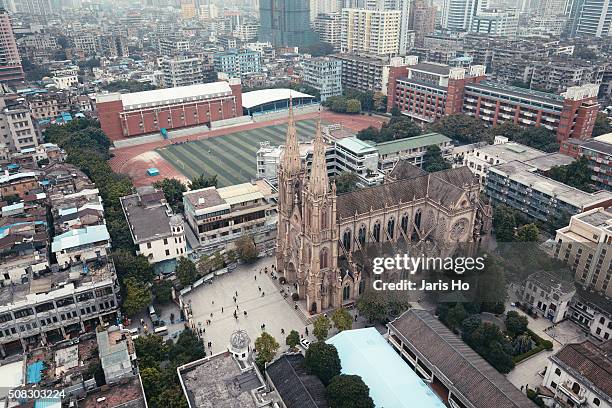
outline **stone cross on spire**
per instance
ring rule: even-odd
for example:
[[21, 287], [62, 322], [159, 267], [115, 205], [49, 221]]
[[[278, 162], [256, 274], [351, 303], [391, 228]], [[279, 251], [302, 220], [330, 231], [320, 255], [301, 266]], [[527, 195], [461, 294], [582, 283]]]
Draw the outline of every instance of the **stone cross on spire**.
[[289, 107], [289, 115], [285, 146], [285, 147], [281, 164], [282, 166], [282, 170], [287, 174], [293, 175], [299, 173], [301, 167], [301, 163], [298, 140], [293, 111], [292, 97], [290, 92]]
[[317, 123], [316, 132], [313, 144], [313, 156], [311, 172], [309, 182], [309, 190], [316, 195], [322, 195], [327, 193], [329, 189], [329, 184], [327, 172], [326, 155], [326, 147], [321, 130], [321, 122], [320, 117]]

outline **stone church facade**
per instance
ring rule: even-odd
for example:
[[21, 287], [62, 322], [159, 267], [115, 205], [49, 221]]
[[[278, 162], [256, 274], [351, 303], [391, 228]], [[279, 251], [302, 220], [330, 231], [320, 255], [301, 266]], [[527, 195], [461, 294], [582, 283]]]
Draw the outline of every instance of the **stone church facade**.
[[291, 283], [297, 283], [299, 299], [305, 299], [309, 312], [318, 313], [354, 302], [365, 289], [365, 279], [362, 272], [364, 265], [358, 265], [359, 254], [363, 253], [367, 245], [374, 243], [384, 246], [400, 242], [432, 242], [442, 246], [446, 244], [478, 242], [480, 235], [490, 229], [491, 207], [480, 200], [480, 184], [466, 166], [434, 173], [427, 173], [401, 160], [388, 175], [384, 184], [338, 195], [334, 183], [328, 183], [325, 147], [319, 123], [313, 143], [313, 160], [309, 176], [300, 159], [297, 134], [292, 112], [290, 112], [285, 149], [278, 171], [279, 201], [279, 215], [277, 243], [277, 269]]

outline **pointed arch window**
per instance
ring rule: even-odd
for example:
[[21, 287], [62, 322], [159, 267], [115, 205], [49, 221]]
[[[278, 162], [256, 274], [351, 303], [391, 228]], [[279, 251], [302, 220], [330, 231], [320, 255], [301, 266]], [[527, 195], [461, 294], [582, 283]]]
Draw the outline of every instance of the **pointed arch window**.
[[373, 229], [373, 233], [374, 241], [376, 242], [380, 242], [380, 234], [381, 226], [379, 221], [377, 221], [374, 226]]
[[346, 251], [350, 251], [351, 250], [352, 236], [352, 231], [347, 229], [344, 233], [343, 236], [343, 245]]
[[323, 230], [328, 228], [328, 214], [327, 209], [323, 209], [321, 213], [321, 229]]
[[360, 245], [364, 245], [366, 241], [366, 227], [365, 225], [361, 225], [358, 232], [358, 238]]
[[387, 232], [390, 239], [393, 239], [394, 237], [395, 222], [394, 218], [390, 218], [387, 225]]
[[404, 214], [401, 219], [401, 230], [405, 233], [403, 234], [407, 234], [408, 230], [408, 225], [409, 219], [407, 214]]
[[417, 210], [416, 214], [415, 215], [414, 223], [416, 228], [420, 229], [421, 224], [421, 220], [422, 216], [421, 210]]
[[323, 269], [328, 267], [329, 266], [328, 253], [327, 248], [323, 248], [320, 252], [320, 269]]

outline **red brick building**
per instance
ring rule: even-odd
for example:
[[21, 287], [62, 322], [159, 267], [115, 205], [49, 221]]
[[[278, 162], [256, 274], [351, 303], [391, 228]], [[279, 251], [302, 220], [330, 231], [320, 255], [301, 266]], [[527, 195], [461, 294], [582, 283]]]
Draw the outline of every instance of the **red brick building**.
[[169, 130], [195, 126], [208, 125], [213, 122], [242, 116], [242, 93], [240, 79], [231, 79], [227, 81], [125, 94], [114, 93], [97, 95], [97, 105], [98, 115], [102, 129], [112, 141], [159, 132], [163, 129]]
[[599, 105], [597, 99], [598, 85], [589, 85], [571, 87], [562, 95], [540, 92], [487, 81], [485, 75], [484, 66], [473, 66], [468, 69], [462, 68], [452, 68], [441, 64], [423, 63], [416, 64], [412, 61], [407, 61], [407, 66], [390, 68], [388, 87], [388, 112], [396, 105], [404, 114], [419, 122], [429, 123], [442, 116], [461, 112], [487, 122], [491, 127], [503, 122], [511, 122], [521, 126], [542, 126], [556, 133], [557, 140], [561, 141], [573, 138], [585, 140], [591, 137]]

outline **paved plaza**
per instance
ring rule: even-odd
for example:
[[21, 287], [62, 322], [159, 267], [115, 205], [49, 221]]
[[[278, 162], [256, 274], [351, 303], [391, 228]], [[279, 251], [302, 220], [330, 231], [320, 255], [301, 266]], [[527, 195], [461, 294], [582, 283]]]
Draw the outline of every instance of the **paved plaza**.
[[[184, 296], [184, 301], [191, 305], [193, 317], [196, 327], [202, 329], [207, 352], [218, 353], [227, 349], [230, 336], [235, 330], [242, 329], [246, 331], [250, 337], [253, 347], [256, 338], [262, 333], [261, 325], [265, 323], [265, 330], [277, 340], [281, 347], [279, 351], [284, 351], [287, 347], [284, 341], [290, 330], [297, 330], [301, 335], [305, 335], [305, 324], [289, 302], [283, 298], [278, 288], [270, 277], [271, 266], [273, 262], [273, 258], [265, 258], [254, 264], [250, 265], [241, 265], [234, 271], [215, 278], [211, 284], [203, 284]], [[308, 338], [312, 341], [312, 325], [310, 325]], [[267, 275], [260, 271], [267, 266], [269, 271]], [[234, 318], [233, 311], [237, 312], [238, 319]], [[212, 342], [212, 349], [208, 348], [208, 342]], [[210, 325], [206, 324], [206, 320], [211, 320]], [[281, 328], [286, 332], [283, 336]], [[247, 316], [243, 315], [246, 310]], [[237, 291], [238, 295], [234, 301]]]

